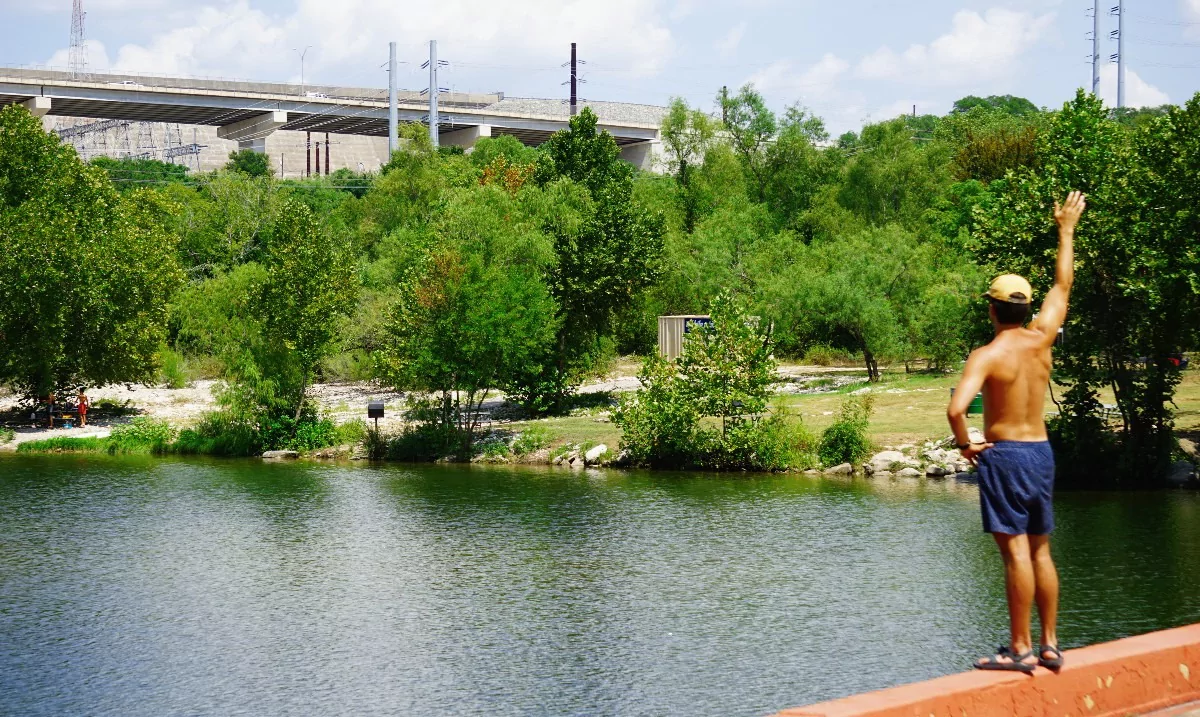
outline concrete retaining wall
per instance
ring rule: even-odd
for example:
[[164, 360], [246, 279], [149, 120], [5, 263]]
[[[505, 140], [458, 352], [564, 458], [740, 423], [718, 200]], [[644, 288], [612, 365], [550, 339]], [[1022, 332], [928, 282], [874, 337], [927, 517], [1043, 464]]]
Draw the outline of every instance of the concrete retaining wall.
[[1071, 717], [1126, 717], [1200, 699], [1200, 625], [1193, 625], [1065, 652], [1066, 664], [1059, 674], [1040, 668], [1032, 675], [973, 671], [780, 712], [777, 717]]

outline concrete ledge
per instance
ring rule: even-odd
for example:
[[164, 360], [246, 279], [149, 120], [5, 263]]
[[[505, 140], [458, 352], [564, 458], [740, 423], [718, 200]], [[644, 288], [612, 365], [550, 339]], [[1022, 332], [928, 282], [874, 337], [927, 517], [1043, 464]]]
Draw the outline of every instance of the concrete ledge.
[[1066, 652], [1066, 665], [1058, 675], [1040, 667], [1032, 676], [1011, 673], [967, 672], [922, 682], [783, 711], [777, 717], [1010, 717], [1016, 715], [1055, 717], [1122, 717], [1140, 714], [1200, 699], [1200, 624], [1125, 639]]

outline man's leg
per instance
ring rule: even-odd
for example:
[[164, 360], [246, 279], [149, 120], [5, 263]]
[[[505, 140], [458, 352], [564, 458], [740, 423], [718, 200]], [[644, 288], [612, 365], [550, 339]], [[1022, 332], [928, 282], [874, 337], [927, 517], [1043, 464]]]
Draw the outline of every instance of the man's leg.
[[[1059, 583], [1057, 571], [1051, 556], [1049, 535], [1029, 535], [1028, 540], [1036, 586], [1035, 595], [1042, 628], [1041, 644], [1057, 647], [1056, 623], [1059, 593]], [[1042, 654], [1043, 659], [1052, 659], [1054, 654]]]
[[[1007, 599], [1010, 618], [1010, 629], [1011, 635], [1010, 648], [1016, 656], [1032, 650], [1031, 624], [1031, 613], [1035, 590], [1035, 580], [1028, 539], [1026, 535], [1011, 535], [1000, 533], [993, 533], [1004, 562]], [[1023, 661], [1032, 664], [1036, 663], [1036, 656], [1032, 656]]]

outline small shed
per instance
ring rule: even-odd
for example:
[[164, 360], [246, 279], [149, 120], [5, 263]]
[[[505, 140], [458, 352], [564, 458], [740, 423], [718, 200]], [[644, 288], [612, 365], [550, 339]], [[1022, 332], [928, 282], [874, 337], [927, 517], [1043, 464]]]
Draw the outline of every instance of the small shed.
[[684, 337], [692, 331], [694, 327], [713, 324], [711, 317], [706, 315], [682, 315], [678, 316], [658, 316], [658, 345], [660, 354], [671, 360], [677, 359], [682, 353]]

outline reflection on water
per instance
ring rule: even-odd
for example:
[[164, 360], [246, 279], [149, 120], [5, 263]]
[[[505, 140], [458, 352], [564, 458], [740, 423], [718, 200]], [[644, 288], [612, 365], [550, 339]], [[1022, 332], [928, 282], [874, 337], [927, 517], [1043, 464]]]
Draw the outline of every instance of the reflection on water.
[[[1005, 638], [1006, 616], [999, 565], [990, 539], [980, 531], [974, 486], [807, 479], [499, 469], [361, 467], [66, 457], [0, 459], [0, 714], [347, 714], [667, 714], [760, 715], [790, 706], [957, 671]], [[1065, 587], [1060, 632], [1071, 647], [1200, 620], [1200, 497], [1184, 493], [1119, 495], [1060, 494], [1056, 552]]]

